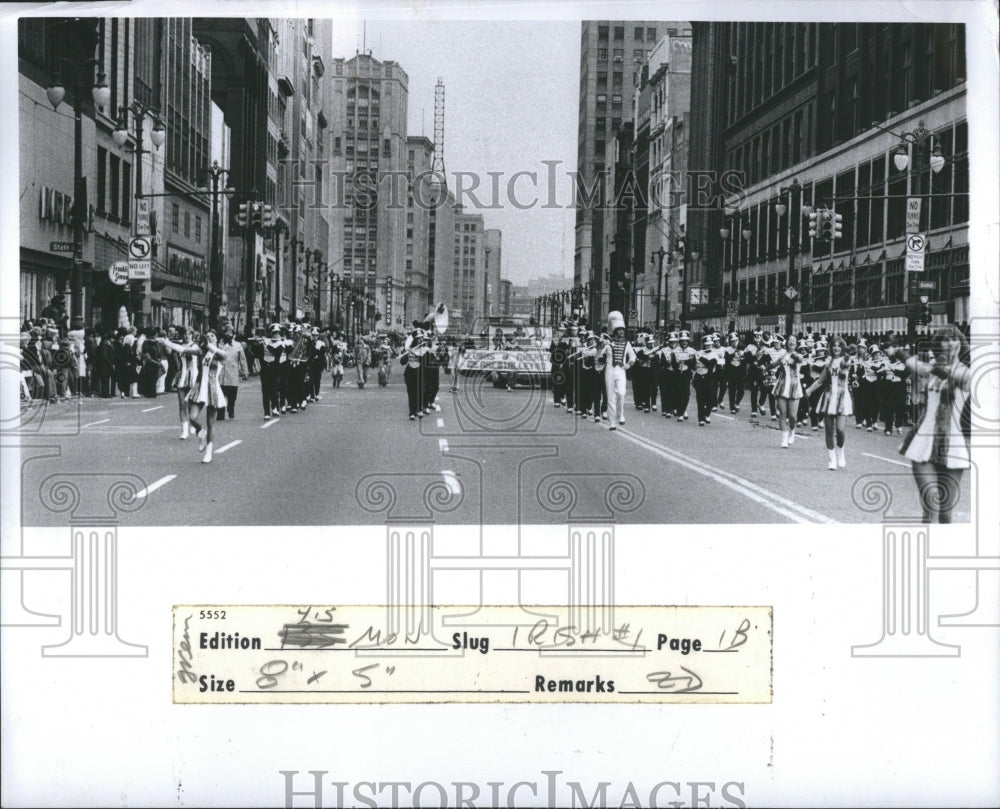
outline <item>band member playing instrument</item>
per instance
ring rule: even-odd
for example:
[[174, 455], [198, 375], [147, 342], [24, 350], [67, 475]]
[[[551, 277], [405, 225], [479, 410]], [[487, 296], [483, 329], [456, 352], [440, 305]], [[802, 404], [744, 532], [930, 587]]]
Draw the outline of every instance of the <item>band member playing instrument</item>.
[[779, 350], [772, 365], [775, 375], [775, 380], [772, 392], [775, 398], [778, 417], [782, 433], [782, 448], [786, 448], [794, 443], [798, 404], [803, 394], [799, 370], [804, 359], [797, 349], [797, 338], [790, 334], [783, 350]]
[[729, 335], [728, 346], [724, 349], [722, 364], [725, 387], [728, 391], [729, 407], [731, 415], [739, 412], [741, 402], [743, 398], [746, 375], [746, 366], [744, 362], [744, 351], [738, 334], [734, 332]]
[[679, 370], [674, 366], [673, 355], [679, 344], [677, 332], [670, 332], [667, 337], [666, 345], [657, 352], [656, 359], [660, 369], [660, 395], [663, 417], [668, 418], [678, 415], [677, 405], [679, 380]]
[[850, 380], [851, 370], [846, 351], [846, 342], [838, 336], [830, 340], [830, 359], [821, 368], [816, 378], [806, 392], [811, 397], [818, 392], [819, 397], [816, 409], [823, 419], [824, 423], [826, 443], [829, 458], [828, 469], [833, 470], [846, 467], [844, 421], [853, 411]]
[[422, 329], [417, 328], [412, 335], [409, 346], [400, 356], [400, 364], [404, 366], [404, 382], [407, 390], [408, 410], [408, 417], [410, 421], [423, 417], [422, 394], [425, 357], [428, 351], [424, 344], [425, 334]]
[[566, 330], [568, 324], [562, 323], [562, 332], [557, 341], [554, 335], [550, 345], [550, 361], [551, 365], [550, 378], [550, 385], [553, 397], [553, 403], [556, 408], [561, 407], [566, 401], [566, 364], [568, 355], [570, 351]]
[[699, 426], [703, 426], [711, 422], [710, 415], [716, 404], [717, 388], [715, 374], [719, 360], [712, 335], [705, 335], [702, 339], [702, 349], [695, 354], [694, 386], [696, 397]]
[[281, 326], [276, 323], [271, 325], [269, 337], [256, 338], [253, 342], [254, 352], [259, 363], [261, 384], [262, 401], [265, 421], [280, 413], [281, 405], [279, 389], [281, 366], [287, 362], [286, 353], [287, 349], [286, 342], [281, 333]]
[[607, 411], [608, 407], [607, 388], [604, 383], [609, 356], [605, 350], [610, 343], [610, 337], [607, 333], [603, 333], [597, 338], [594, 362], [595, 377], [594, 382], [596, 389], [594, 394], [595, 416], [595, 421], [602, 419], [608, 420]]
[[615, 418], [620, 425], [625, 425], [624, 404], [626, 392], [626, 370], [635, 362], [635, 351], [626, 337], [624, 319], [620, 312], [612, 311], [609, 315], [609, 327], [611, 331], [611, 340], [605, 350], [607, 361], [605, 378], [611, 422], [610, 429], [616, 430]]
[[761, 363], [764, 348], [762, 331], [758, 329], [753, 332], [751, 341], [747, 346], [744, 353], [744, 358], [746, 366], [746, 386], [749, 391], [751, 406], [751, 418], [758, 418], [760, 403], [766, 395], [764, 390], [765, 372]]
[[687, 420], [687, 410], [690, 398], [692, 377], [696, 359], [696, 351], [690, 344], [690, 334], [687, 330], [683, 330], [678, 335], [679, 345], [674, 351], [672, 357], [672, 363], [677, 375], [676, 417], [678, 421]]

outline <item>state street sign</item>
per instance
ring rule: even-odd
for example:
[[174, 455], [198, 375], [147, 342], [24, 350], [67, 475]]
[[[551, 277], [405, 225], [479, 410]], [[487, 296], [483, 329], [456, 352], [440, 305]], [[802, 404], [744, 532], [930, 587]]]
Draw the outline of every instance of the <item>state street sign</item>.
[[129, 279], [129, 261], [116, 261], [109, 267], [108, 274], [110, 281], [116, 285], [124, 287]]

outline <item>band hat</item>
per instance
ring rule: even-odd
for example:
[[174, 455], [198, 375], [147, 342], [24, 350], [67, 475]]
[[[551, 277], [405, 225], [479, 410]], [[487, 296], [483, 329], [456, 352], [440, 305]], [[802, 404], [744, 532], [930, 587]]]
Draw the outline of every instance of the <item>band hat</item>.
[[667, 337], [668, 342], [677, 342], [679, 339], [678, 332], [670, 332]]
[[774, 335], [770, 341], [771, 345], [780, 345], [784, 344], [784, 339], [779, 335]]
[[609, 312], [608, 323], [609, 328], [612, 332], [619, 328], [625, 328], [625, 322], [622, 313], [616, 310]]
[[272, 334], [276, 332], [279, 333], [281, 332], [281, 325], [276, 323], [271, 325], [270, 330]]
[[712, 335], [705, 335], [702, 339], [703, 348], [711, 348], [715, 339]]
[[689, 331], [685, 330], [679, 331], [678, 339], [682, 341], [690, 341], [691, 337]]
[[730, 343], [739, 341], [739, 335], [734, 332], [729, 334], [728, 340]]

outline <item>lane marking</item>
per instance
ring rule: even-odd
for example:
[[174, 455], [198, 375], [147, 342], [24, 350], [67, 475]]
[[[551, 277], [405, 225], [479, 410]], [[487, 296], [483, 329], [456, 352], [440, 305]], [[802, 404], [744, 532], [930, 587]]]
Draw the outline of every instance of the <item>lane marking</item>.
[[438, 418], [436, 424], [437, 422], [437, 427], [442, 428], [444, 427], [444, 422], [443, 418]]
[[270, 427], [276, 423], [281, 420], [278, 418], [273, 418], [260, 426], [260, 429], [266, 429]]
[[735, 417], [731, 416], [724, 415], [720, 413], [716, 413], [715, 416], [719, 418], [723, 418], [728, 420], [735, 421]]
[[451, 493], [457, 495], [461, 493], [461, 487], [455, 474], [452, 470], [443, 470], [442, 473], [446, 484]]
[[170, 474], [160, 479], [142, 490], [136, 494], [137, 498], [145, 497], [151, 493], [177, 477], [175, 474]]
[[89, 427], [109, 422], [112, 420], [108, 418], [100, 420], [96, 421], [83, 425], [83, 428]]
[[860, 453], [864, 456], [872, 458], [877, 459], [890, 463], [902, 466], [909, 468], [911, 465], [910, 463], [902, 462], [894, 459], [886, 458], [882, 456], [877, 455], [868, 453]]
[[141, 410], [142, 413], [152, 412], [153, 411], [161, 409], [165, 406], [161, 405], [160, 406], [156, 406], [148, 408]]
[[242, 440], [237, 439], [223, 446], [216, 450], [215, 449], [215, 454], [221, 454], [234, 447], [242, 443]]
[[672, 449], [667, 448], [634, 433], [620, 426], [619, 432], [628, 440], [666, 459], [688, 468], [736, 491], [795, 522], [808, 522], [835, 523], [833, 519], [771, 491], [737, 475], [715, 467]]
[[439, 447], [442, 453], [447, 453], [449, 450], [447, 439], [441, 438], [439, 441]]

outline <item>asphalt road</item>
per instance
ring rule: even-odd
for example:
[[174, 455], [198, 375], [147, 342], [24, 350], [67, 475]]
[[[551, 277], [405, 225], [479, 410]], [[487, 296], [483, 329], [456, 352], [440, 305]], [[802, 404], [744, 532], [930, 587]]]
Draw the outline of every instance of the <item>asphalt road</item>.
[[[449, 393], [450, 376], [441, 375], [440, 409], [413, 423], [407, 420], [405, 388], [398, 373], [387, 388], [345, 386], [334, 390], [326, 376], [321, 399], [305, 411], [264, 422], [257, 380], [240, 387], [236, 419], [218, 423], [213, 463], [202, 463], [195, 438], [181, 441], [175, 393], [152, 399], [84, 399], [33, 410], [22, 445], [22, 520], [25, 525], [66, 525], [67, 511], [57, 483], [68, 478], [81, 493], [79, 512], [106, 498], [109, 485], [124, 473], [140, 493], [135, 508], [118, 516], [122, 525], [342, 525], [433, 520], [439, 524], [560, 524], [572, 521], [635, 523], [853, 523], [905, 519], [920, 513], [909, 465], [898, 453], [899, 437], [848, 429], [846, 470], [829, 471], [822, 433], [800, 428], [794, 447], [780, 449], [780, 432], [768, 417], [752, 423], [746, 408], [734, 416], [721, 411], [704, 427], [626, 408], [627, 424], [615, 432], [554, 407], [549, 393], [538, 389], [497, 390], [477, 379], [463, 379], [459, 393]], [[955, 520], [969, 520], [970, 502], [967, 479]]]

